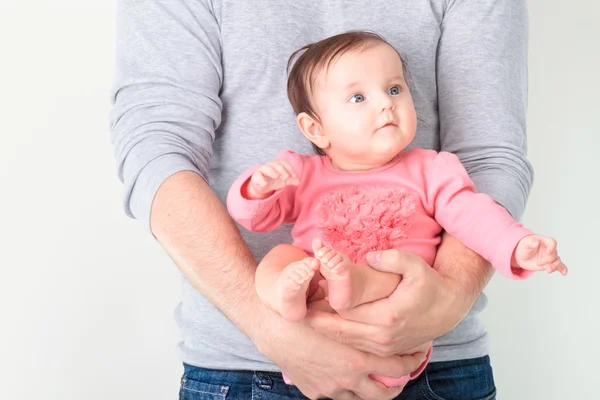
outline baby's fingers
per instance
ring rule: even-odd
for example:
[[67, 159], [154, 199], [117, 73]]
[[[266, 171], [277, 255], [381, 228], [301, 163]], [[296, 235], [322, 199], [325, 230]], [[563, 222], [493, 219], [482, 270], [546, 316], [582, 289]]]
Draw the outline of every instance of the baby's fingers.
[[290, 174], [285, 167], [281, 162], [274, 162], [273, 165], [274, 169], [278, 172], [280, 178], [285, 181], [286, 180], [290, 178]]
[[521, 254], [525, 255], [529, 257], [533, 257], [537, 254], [539, 254], [540, 243], [538, 239], [534, 236], [530, 236], [524, 238], [520, 244]]
[[252, 178], [252, 182], [260, 188], [262, 188], [266, 187], [268, 183], [267, 180], [262, 172], [258, 171], [254, 174]]
[[285, 171], [288, 175], [282, 175], [282, 177], [288, 185], [297, 185], [299, 184], [299, 180], [291, 165], [288, 162], [284, 161], [280, 161], [279, 164]]
[[290, 164], [284, 161], [275, 161], [271, 164], [278, 173], [280, 179], [284, 181], [286, 185], [299, 185], [299, 180], [297, 177]]
[[560, 272], [563, 276], [567, 274], [568, 270], [566, 266], [561, 260], [558, 256], [552, 263], [543, 266], [544, 269], [549, 273], [551, 273], [556, 271]]
[[286, 170], [291, 178], [296, 178], [296, 174], [293, 169], [291, 165], [287, 162], [285, 161], [281, 161], [280, 163], [282, 167]]
[[546, 254], [551, 255], [551, 254], [556, 252], [557, 246], [557, 241], [552, 238], [547, 237], [549, 238], [544, 238], [544, 240], [543, 241], [546, 248]]
[[558, 267], [557, 270], [558, 271], [564, 276], [566, 276], [568, 272], [568, 269], [565, 264], [561, 263], [561, 266]]
[[270, 163], [265, 165], [261, 168], [261, 172], [266, 176], [272, 179], [273, 180], [282, 178], [281, 177], [281, 173], [276, 167], [273, 163]]
[[535, 249], [539, 247], [539, 240], [535, 238], [527, 238], [528, 240], [526, 243], [526, 247], [529, 249]]

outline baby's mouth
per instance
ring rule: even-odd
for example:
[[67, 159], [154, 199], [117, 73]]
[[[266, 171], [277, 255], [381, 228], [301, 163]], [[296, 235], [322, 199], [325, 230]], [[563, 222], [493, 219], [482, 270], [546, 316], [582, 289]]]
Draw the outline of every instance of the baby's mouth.
[[387, 122], [383, 125], [376, 129], [378, 130], [391, 126], [398, 126], [398, 124], [393, 121], [389, 121]]

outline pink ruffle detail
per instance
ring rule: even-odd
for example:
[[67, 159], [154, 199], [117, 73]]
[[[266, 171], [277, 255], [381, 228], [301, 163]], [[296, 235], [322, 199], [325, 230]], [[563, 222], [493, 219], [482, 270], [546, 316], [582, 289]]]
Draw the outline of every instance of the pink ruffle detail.
[[348, 255], [355, 262], [363, 262], [368, 252], [397, 248], [400, 240], [405, 238], [410, 225], [409, 219], [416, 209], [416, 203], [415, 196], [403, 189], [379, 187], [366, 187], [352, 186], [328, 193], [324, 198], [317, 210], [324, 243], [329, 246]]

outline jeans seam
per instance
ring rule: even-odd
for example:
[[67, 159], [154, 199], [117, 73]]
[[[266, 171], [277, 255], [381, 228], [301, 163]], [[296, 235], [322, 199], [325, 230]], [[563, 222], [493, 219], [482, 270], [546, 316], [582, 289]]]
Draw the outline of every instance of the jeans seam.
[[[207, 394], [212, 396], [216, 396], [225, 398], [227, 396], [222, 393], [218, 393], [203, 391], [190, 388], [185, 386], [186, 380], [187, 380], [185, 376], [183, 377], [182, 378], [182, 383], [181, 388], [186, 391], [203, 394]], [[227, 386], [219, 385], [221, 386], [221, 391], [222, 389]]]
[[213, 396], [217, 396], [225, 398], [225, 395], [218, 393], [219, 394], [210, 392], [196, 390], [194, 389], [184, 387], [183, 389], [187, 391], [204, 394], [208, 394]]
[[495, 387], [494, 390], [489, 396], [482, 400], [495, 400], [496, 398], [497, 390]]
[[425, 397], [429, 400], [445, 400], [445, 399], [437, 395], [430, 386], [427, 374], [427, 370], [423, 371], [424, 377], [424, 384], [420, 386], [420, 390], [424, 397]]
[[[429, 383], [426, 371], [423, 372], [424, 378], [424, 384], [420, 385], [419, 389], [422, 395], [428, 399], [426, 400], [446, 400], [435, 393], [431, 387]], [[485, 397], [479, 400], [495, 400], [497, 393], [497, 389], [498, 388], [494, 387], [493, 392], [489, 395]]]

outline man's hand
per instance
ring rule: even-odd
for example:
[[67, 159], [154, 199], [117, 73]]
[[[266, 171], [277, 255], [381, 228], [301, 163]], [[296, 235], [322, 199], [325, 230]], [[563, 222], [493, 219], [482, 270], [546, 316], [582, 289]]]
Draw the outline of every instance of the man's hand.
[[402, 387], [387, 388], [382, 384], [369, 378], [369, 374], [397, 377], [404, 376], [417, 369], [426, 358], [426, 352], [405, 356], [394, 356], [383, 358], [355, 350], [350, 347], [324, 337], [305, 325], [286, 321], [279, 317], [275, 317], [278, 322], [273, 323], [274, 316], [269, 316], [267, 322], [256, 332], [263, 332], [252, 339], [257, 345], [260, 351], [276, 363], [305, 395], [312, 399], [327, 397], [338, 399], [362, 399], [369, 400], [392, 399], [402, 392]]
[[421, 258], [411, 253], [394, 250], [389, 250], [370, 254], [367, 260], [370, 266], [378, 270], [400, 274], [402, 278], [395, 291], [387, 298], [359, 306], [339, 315], [331, 314], [311, 309], [307, 315], [307, 322], [316, 330], [342, 343], [346, 343], [357, 349], [384, 357], [394, 354], [410, 354], [419, 349], [425, 344], [453, 329], [464, 317], [472, 305], [472, 299], [460, 293], [461, 286], [445, 278], [432, 268]]

